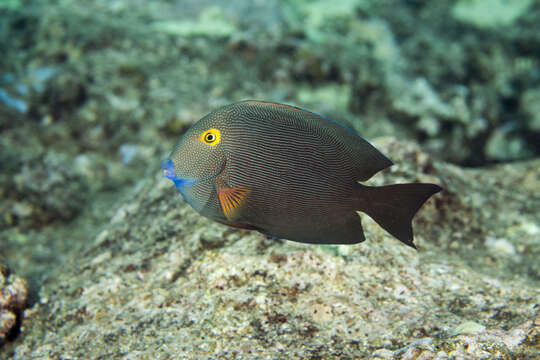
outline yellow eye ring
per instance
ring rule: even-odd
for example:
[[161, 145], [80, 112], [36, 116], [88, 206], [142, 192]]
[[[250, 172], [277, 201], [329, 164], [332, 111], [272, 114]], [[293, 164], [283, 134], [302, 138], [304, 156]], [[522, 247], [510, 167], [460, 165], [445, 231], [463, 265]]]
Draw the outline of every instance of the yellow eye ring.
[[200, 137], [200, 141], [208, 145], [213, 146], [219, 144], [221, 139], [221, 135], [220, 131], [214, 128], [210, 128], [202, 133]]

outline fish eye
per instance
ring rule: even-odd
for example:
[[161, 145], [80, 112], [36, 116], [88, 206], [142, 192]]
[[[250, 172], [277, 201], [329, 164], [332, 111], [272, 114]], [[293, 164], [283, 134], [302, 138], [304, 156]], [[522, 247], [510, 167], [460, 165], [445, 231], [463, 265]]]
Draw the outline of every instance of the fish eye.
[[216, 145], [220, 142], [221, 136], [221, 135], [220, 131], [214, 128], [212, 128], [203, 132], [200, 137], [200, 141], [211, 146], [215, 146]]

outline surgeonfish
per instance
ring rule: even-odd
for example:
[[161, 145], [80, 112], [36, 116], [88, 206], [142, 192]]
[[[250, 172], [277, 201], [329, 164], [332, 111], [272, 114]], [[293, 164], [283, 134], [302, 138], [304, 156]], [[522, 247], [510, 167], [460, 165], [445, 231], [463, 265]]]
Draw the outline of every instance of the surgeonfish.
[[367, 186], [360, 183], [369, 179], [378, 172], [392, 165], [392, 161], [354, 131], [340, 123], [312, 112], [293, 106], [270, 102], [249, 100], [224, 106], [203, 117], [184, 134], [170, 155], [161, 164], [165, 177], [172, 181], [187, 203], [203, 216], [230, 226], [258, 231], [268, 236], [306, 243], [327, 244], [355, 244], [365, 240], [358, 211], [365, 213], [389, 233], [404, 243], [414, 248], [412, 226], [412, 218], [428, 198], [443, 189], [436, 184], [424, 183], [395, 184], [377, 187]]

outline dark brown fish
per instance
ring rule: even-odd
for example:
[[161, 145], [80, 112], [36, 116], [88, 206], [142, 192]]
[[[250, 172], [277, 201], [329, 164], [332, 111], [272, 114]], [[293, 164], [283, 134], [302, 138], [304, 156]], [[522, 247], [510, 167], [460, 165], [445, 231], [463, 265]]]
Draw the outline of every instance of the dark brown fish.
[[193, 125], [181, 139], [169, 157], [161, 163], [166, 177], [172, 180], [186, 201], [202, 215], [227, 225], [259, 231], [269, 236], [307, 243], [330, 244], [353, 244], [365, 240], [358, 211], [366, 213], [382, 227], [405, 244], [414, 247], [411, 221], [415, 214], [428, 198], [442, 189], [438, 185], [426, 183], [399, 184], [377, 187], [364, 186], [358, 182], [368, 180], [376, 173], [390, 166], [392, 162], [364, 139], [342, 124], [300, 108], [269, 102], [245, 101], [223, 107], [207, 115]]

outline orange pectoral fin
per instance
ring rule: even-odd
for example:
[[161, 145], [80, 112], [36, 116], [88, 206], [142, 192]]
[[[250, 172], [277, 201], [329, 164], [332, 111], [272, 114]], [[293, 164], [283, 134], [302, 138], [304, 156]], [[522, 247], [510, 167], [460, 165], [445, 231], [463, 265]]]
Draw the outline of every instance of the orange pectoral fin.
[[246, 187], [239, 187], [237, 188], [218, 188], [218, 197], [224, 214], [227, 219], [232, 222], [238, 216], [240, 211], [244, 204], [250, 190]]

